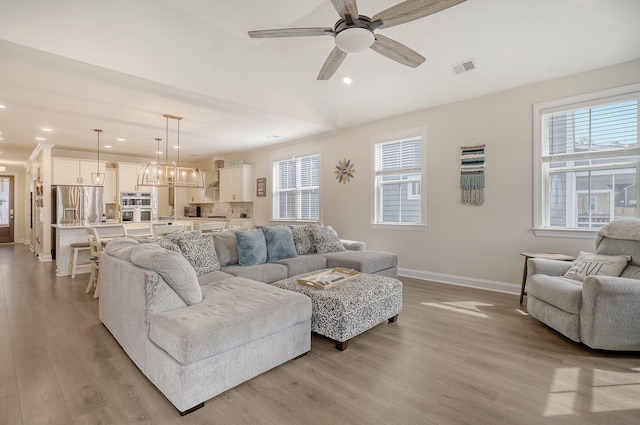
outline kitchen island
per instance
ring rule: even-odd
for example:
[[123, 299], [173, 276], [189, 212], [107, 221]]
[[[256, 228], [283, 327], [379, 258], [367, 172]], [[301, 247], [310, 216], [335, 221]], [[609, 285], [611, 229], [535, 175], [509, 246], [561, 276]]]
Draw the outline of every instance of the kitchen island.
[[[124, 235], [124, 230], [123, 223], [114, 221], [112, 222], [86, 223], [52, 224], [53, 232], [53, 236], [52, 246], [55, 250], [56, 276], [67, 276], [71, 274], [71, 269], [72, 251], [71, 244], [79, 242], [88, 242], [88, 236], [85, 228], [90, 227], [99, 228], [98, 233], [101, 238], [112, 238]], [[147, 224], [151, 230], [152, 224], [186, 224], [188, 229], [192, 227], [193, 223], [188, 219], [180, 220], [163, 220], [139, 222], [135, 223], [141, 225]], [[80, 251], [78, 255], [78, 264], [86, 264], [77, 268], [77, 274], [90, 272], [90, 265], [84, 263], [88, 263], [89, 255], [88, 251]], [[134, 223], [134, 222], [124, 222], [127, 223]]]
[[[85, 227], [100, 227], [100, 235], [106, 237], [115, 237], [123, 235], [123, 227], [121, 223], [117, 222], [97, 223], [83, 224], [79, 223], [59, 224], [52, 224], [54, 230], [53, 234], [55, 239], [52, 244], [55, 250], [56, 276], [66, 276], [71, 274], [71, 267], [72, 251], [71, 244], [79, 242], [88, 242], [88, 236]], [[84, 264], [77, 267], [77, 274], [88, 273], [90, 270], [89, 257], [89, 251], [80, 251], [78, 255], [78, 264]]]

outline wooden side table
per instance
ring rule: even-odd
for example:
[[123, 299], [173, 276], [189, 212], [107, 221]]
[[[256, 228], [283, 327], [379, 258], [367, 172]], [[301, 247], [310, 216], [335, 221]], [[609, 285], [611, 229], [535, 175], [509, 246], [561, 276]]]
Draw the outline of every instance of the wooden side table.
[[541, 258], [554, 260], [567, 261], [574, 261], [576, 258], [568, 255], [552, 253], [521, 253], [519, 254], [525, 257], [524, 265], [522, 282], [520, 298], [520, 304], [522, 304], [524, 295], [526, 295], [525, 289], [527, 274], [527, 262], [529, 258]]

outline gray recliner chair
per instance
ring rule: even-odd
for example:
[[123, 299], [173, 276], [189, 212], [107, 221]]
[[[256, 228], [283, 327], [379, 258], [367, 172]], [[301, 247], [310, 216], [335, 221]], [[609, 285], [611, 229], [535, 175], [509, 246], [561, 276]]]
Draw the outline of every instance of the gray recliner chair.
[[595, 349], [634, 351], [640, 350], [640, 219], [618, 219], [609, 223], [599, 231], [596, 240], [596, 254], [605, 255], [628, 255], [630, 260], [619, 276], [589, 275], [582, 281], [568, 278], [563, 276], [574, 264], [568, 262], [533, 258], [528, 260], [527, 293], [527, 309], [530, 315], [571, 339]]

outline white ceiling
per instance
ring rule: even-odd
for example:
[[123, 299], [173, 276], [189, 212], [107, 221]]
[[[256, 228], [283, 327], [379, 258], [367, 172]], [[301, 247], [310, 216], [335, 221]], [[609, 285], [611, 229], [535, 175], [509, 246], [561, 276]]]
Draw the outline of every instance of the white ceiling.
[[[333, 37], [250, 39], [247, 30], [293, 27], [331, 27], [339, 18], [329, 0], [91, 0], [0, 0], [0, 104], [7, 106], [0, 110], [0, 165], [25, 161], [38, 143], [50, 143], [59, 148], [96, 152], [96, 137], [92, 129], [102, 128], [101, 145], [112, 144], [112, 155], [155, 156], [155, 137], [165, 138], [164, 113], [183, 116], [180, 130], [182, 159], [206, 158], [329, 132], [391, 116], [631, 60], [640, 57], [640, 0], [470, 0], [437, 14], [379, 32], [406, 45], [427, 57], [426, 63], [412, 70], [372, 51], [349, 55], [330, 81], [316, 81], [317, 73], [334, 45]], [[358, 0], [360, 14], [371, 16], [399, 2], [395, 0]], [[472, 57], [478, 69], [455, 76], [449, 66]], [[341, 82], [342, 76], [350, 76], [354, 82], [348, 87]], [[176, 140], [172, 121], [169, 139], [172, 145]], [[43, 134], [41, 127], [52, 128], [54, 132]], [[38, 142], [35, 137], [45, 137], [47, 142]], [[114, 141], [121, 136], [126, 142]]]

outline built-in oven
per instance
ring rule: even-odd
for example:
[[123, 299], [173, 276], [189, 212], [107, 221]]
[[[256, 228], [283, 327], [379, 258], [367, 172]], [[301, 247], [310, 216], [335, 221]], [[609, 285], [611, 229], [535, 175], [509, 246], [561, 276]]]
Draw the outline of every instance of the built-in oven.
[[123, 206], [122, 213], [122, 222], [131, 221], [150, 221], [152, 213], [151, 209], [136, 207], [129, 209], [125, 209]]
[[136, 207], [134, 206], [152, 208], [152, 194], [144, 192], [122, 192], [120, 198], [122, 207]]
[[122, 192], [120, 195], [121, 219], [123, 222], [128, 221], [149, 221], [152, 219], [153, 201], [152, 193], [142, 192]]

